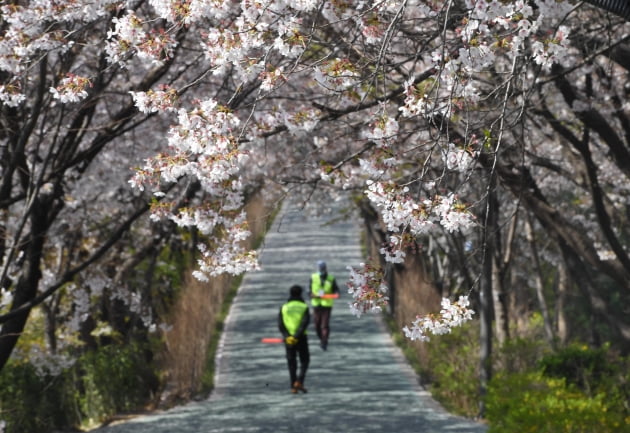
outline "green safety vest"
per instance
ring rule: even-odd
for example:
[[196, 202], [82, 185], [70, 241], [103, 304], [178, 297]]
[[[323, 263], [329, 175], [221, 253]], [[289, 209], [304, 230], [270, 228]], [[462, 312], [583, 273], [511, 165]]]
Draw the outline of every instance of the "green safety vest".
[[285, 327], [291, 336], [295, 335], [299, 327], [303, 317], [305, 313], [308, 309], [308, 305], [304, 302], [296, 300], [291, 300], [283, 305], [281, 310], [283, 323]]
[[[334, 278], [332, 275], [328, 274], [323, 284], [322, 285], [320, 274], [318, 273], [313, 273], [311, 276], [311, 288], [313, 296], [320, 296], [320, 291], [323, 290], [324, 294], [333, 294], [333, 284]], [[319, 306], [328, 307], [332, 307], [335, 299], [326, 299], [312, 298], [311, 300], [312, 306], [316, 307]]]

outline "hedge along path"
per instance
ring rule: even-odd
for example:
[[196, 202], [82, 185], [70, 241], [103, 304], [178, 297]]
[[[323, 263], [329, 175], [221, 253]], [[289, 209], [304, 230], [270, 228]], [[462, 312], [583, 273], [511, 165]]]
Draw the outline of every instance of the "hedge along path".
[[[345, 287], [348, 276], [347, 266], [362, 262], [358, 221], [331, 221], [331, 217], [309, 217], [287, 203], [276, 219], [260, 251], [261, 270], [245, 276], [227, 318], [217, 355], [217, 370], [214, 390], [210, 398], [101, 429], [102, 433], [199, 433], [222, 432], [370, 432], [479, 433], [487, 431], [484, 425], [449, 414], [420, 387], [415, 374], [391, 339], [378, 315], [366, 315], [358, 319], [351, 314], [347, 305], [350, 298]], [[308, 394], [291, 394], [283, 344], [261, 344], [261, 338], [279, 336], [277, 317], [280, 307], [287, 299], [290, 286], [296, 283], [306, 287], [318, 260], [326, 260], [330, 273], [336, 276], [341, 292], [332, 311], [330, 340], [327, 352], [321, 350], [313, 326], [309, 324], [309, 337], [311, 360], [305, 383]]]

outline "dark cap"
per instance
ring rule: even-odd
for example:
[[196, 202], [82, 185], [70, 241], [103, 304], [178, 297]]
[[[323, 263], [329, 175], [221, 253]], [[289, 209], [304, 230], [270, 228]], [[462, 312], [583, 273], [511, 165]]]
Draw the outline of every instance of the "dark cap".
[[290, 289], [290, 296], [293, 297], [301, 297], [303, 289], [300, 285], [293, 285]]

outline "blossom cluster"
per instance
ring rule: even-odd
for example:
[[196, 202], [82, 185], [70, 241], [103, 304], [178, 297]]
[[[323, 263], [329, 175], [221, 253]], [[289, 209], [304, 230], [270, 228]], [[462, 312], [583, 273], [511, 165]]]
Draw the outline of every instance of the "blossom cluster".
[[424, 199], [419, 202], [413, 199], [407, 186], [401, 187], [391, 182], [376, 182], [367, 180], [368, 188], [365, 192], [367, 197], [380, 212], [387, 229], [392, 232], [398, 232], [402, 230], [409, 230], [414, 236], [428, 233], [435, 228], [435, 223], [439, 222], [447, 231], [452, 232], [460, 230], [465, 231], [474, 224], [474, 217], [468, 208], [457, 200], [456, 196], [451, 193], [446, 196], [437, 195], [432, 199]]
[[375, 120], [370, 125], [368, 129], [363, 131], [363, 138], [367, 140], [375, 142], [379, 146], [390, 144], [397, 140], [399, 129], [399, 125], [396, 119], [384, 113], [379, 116], [375, 116]]
[[287, 127], [290, 133], [297, 135], [312, 132], [316, 127], [318, 125], [321, 114], [317, 109], [305, 109], [303, 110], [297, 110], [290, 114], [285, 112], [283, 122]]
[[471, 319], [475, 312], [469, 308], [470, 302], [467, 296], [460, 296], [458, 300], [453, 302], [446, 298], [442, 299], [440, 312], [437, 314], [429, 314], [425, 316], [419, 316], [412, 322], [411, 327], [404, 327], [403, 330], [407, 338], [412, 340], [429, 341], [430, 337], [427, 334], [440, 335], [450, 333], [453, 327], [460, 326]]
[[389, 290], [384, 281], [383, 276], [383, 271], [380, 267], [367, 263], [361, 263], [358, 268], [348, 267], [350, 273], [347, 284], [348, 289], [348, 293], [352, 295], [353, 300], [349, 304], [352, 313], [358, 317], [368, 312], [375, 312], [380, 311], [388, 304], [389, 298], [387, 294]]
[[109, 63], [127, 66], [127, 60], [134, 55], [150, 64], [158, 64], [172, 57], [177, 44], [176, 39], [169, 33], [161, 29], [153, 29], [149, 31], [145, 31], [145, 23], [142, 18], [137, 15], [133, 12], [129, 12], [120, 18], [114, 17], [112, 20], [114, 27], [108, 32], [106, 49]]
[[43, 0], [34, 0], [23, 6], [15, 4], [4, 4], [0, 6], [3, 23], [7, 24], [0, 38], [0, 70], [7, 72], [17, 77], [25, 73], [31, 64], [32, 58], [42, 52], [57, 50], [63, 53], [72, 47], [73, 43], [65, 38], [63, 32], [56, 30], [51, 30], [47, 24], [51, 22], [60, 23], [93, 19], [104, 11], [97, 7], [85, 7], [86, 17], [81, 16], [81, 9], [71, 4], [72, 2], [61, 2], [54, 8], [50, 7], [50, 2]]
[[227, 218], [223, 220], [220, 242], [214, 245], [211, 249], [205, 244], [199, 244], [198, 247], [201, 253], [202, 257], [198, 259], [199, 269], [192, 274], [201, 281], [207, 281], [207, 276], [215, 276], [225, 273], [236, 275], [259, 269], [256, 251], [250, 251], [243, 247], [243, 243], [251, 234], [248, 229], [247, 224], [245, 220], [246, 216], [244, 212], [240, 212], [234, 217], [230, 219]]
[[20, 91], [20, 87], [18, 82], [10, 83], [0, 85], [0, 101], [7, 106], [12, 107], [16, 107], [20, 105], [27, 97]]
[[416, 84], [412, 76], [404, 85], [405, 102], [399, 109], [404, 117], [420, 116], [431, 117], [438, 115], [452, 118], [457, 113], [477, 106], [485, 83], [477, 78], [479, 74], [488, 71], [503, 74], [510, 72], [510, 63], [499, 60], [499, 54], [504, 54], [506, 58], [517, 58], [523, 56], [526, 41], [532, 40], [531, 58], [546, 71], [555, 63], [567, 63], [569, 56], [569, 30], [567, 26], [561, 26], [544, 38], [540, 38], [539, 32], [545, 23], [557, 23], [563, 20], [572, 8], [570, 2], [550, 0], [536, 0], [538, 14], [534, 15], [534, 10], [526, 0], [510, 2], [466, 0], [466, 5], [468, 9], [467, 16], [456, 30], [460, 43], [453, 56], [442, 47], [433, 51], [427, 66], [435, 72], [430, 78]]
[[390, 235], [390, 242], [380, 250], [386, 261], [393, 263], [403, 263], [406, 256], [406, 250], [415, 246], [414, 237], [433, 233], [440, 226], [446, 231], [451, 233], [459, 231], [466, 234], [475, 223], [475, 217], [467, 206], [461, 203], [452, 192], [446, 196], [436, 195], [431, 199], [427, 198], [418, 201], [413, 198], [407, 186], [401, 187], [390, 181], [382, 181], [378, 182], [367, 180], [368, 188], [365, 192], [366, 196], [378, 211]]
[[221, 76], [231, 70], [235, 76], [244, 82], [262, 73], [265, 68], [264, 63], [244, 59], [246, 53], [264, 46], [263, 36], [267, 28], [266, 24], [262, 22], [253, 23], [247, 22], [243, 19], [238, 19], [228, 28], [211, 28], [205, 31], [202, 36], [201, 47], [204, 53], [205, 58], [210, 61], [213, 69], [213, 74]]
[[[350, 305], [351, 312], [358, 317], [369, 312], [377, 312], [387, 305], [389, 300], [387, 294], [389, 290], [384, 281], [384, 272], [380, 267], [371, 264], [361, 263], [358, 268], [348, 267], [350, 274], [347, 284], [348, 292], [352, 295], [353, 299]], [[459, 326], [472, 319], [474, 312], [470, 307], [468, 296], [460, 296], [457, 301], [453, 302], [446, 298], [442, 299], [440, 312], [436, 314], [429, 314], [425, 316], [418, 316], [412, 324], [403, 328], [404, 335], [412, 340], [428, 341], [430, 338], [428, 334], [439, 335], [450, 333], [453, 328]]]
[[415, 85], [412, 77], [404, 83], [403, 89], [405, 97], [403, 105], [399, 107], [399, 110], [403, 116], [408, 117], [419, 116], [430, 116], [430, 94], [434, 89], [434, 81], [432, 80], [428, 82], [421, 83], [422, 85]]
[[409, 249], [414, 250], [416, 247], [415, 237], [409, 232], [402, 232], [404, 233], [390, 235], [390, 239], [388, 243], [381, 248], [379, 252], [384, 258], [386, 262], [393, 263], [404, 263], [405, 258]]
[[162, 85], [158, 90], [150, 90], [143, 92], [129, 91], [134, 100], [135, 105], [140, 112], [147, 114], [157, 112], [166, 112], [175, 111], [178, 98], [177, 90], [170, 86], [166, 85]]
[[[208, 192], [220, 194], [225, 188], [224, 182], [238, 172], [240, 163], [244, 160], [245, 154], [239, 150], [232, 132], [240, 120], [228, 109], [222, 106], [212, 99], [198, 102], [198, 107], [190, 111], [178, 109], [178, 124], [170, 128], [168, 139], [170, 154], [165, 153], [147, 160], [145, 166], [139, 170], [130, 182], [132, 185], [142, 189], [146, 183], [152, 180], [154, 185], [159, 185], [159, 180], [166, 182], [176, 182], [179, 178], [187, 175], [198, 178]], [[147, 99], [135, 93], [136, 102], [144, 109], [152, 109], [145, 103]], [[234, 186], [238, 183], [232, 182], [226, 186]]]
[[465, 149], [459, 148], [452, 143], [449, 143], [448, 148], [443, 156], [448, 169], [463, 172], [467, 170], [473, 165], [475, 157], [477, 156], [478, 152]]
[[349, 59], [335, 58], [337, 59], [327, 60], [320, 65], [314, 67], [312, 77], [315, 82], [328, 92], [342, 92], [352, 88], [357, 84], [360, 77], [358, 69]]
[[54, 99], [58, 100], [62, 103], [67, 103], [78, 102], [86, 98], [88, 95], [86, 88], [92, 86], [89, 78], [68, 73], [60, 82], [58, 86], [50, 88], [50, 93], [52, 93]]

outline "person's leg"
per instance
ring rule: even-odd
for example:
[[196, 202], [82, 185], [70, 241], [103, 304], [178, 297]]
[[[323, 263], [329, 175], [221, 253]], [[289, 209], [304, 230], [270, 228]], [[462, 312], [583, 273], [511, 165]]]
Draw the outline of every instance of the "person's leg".
[[309, 365], [310, 359], [310, 355], [308, 345], [307, 337], [306, 335], [299, 339], [297, 346], [297, 350], [299, 357], [300, 365], [299, 374], [296, 382], [294, 382], [292, 389], [298, 391], [305, 393], [308, 391], [304, 386], [305, 375]]
[[316, 332], [317, 335], [321, 342], [322, 336], [322, 312], [323, 308], [321, 307], [314, 307], [313, 310], [313, 321]]
[[286, 355], [290, 378], [291, 388], [297, 379], [297, 351], [296, 346], [290, 346], [285, 344], [286, 351]]
[[320, 313], [321, 327], [321, 337], [320, 337], [322, 349], [326, 350], [330, 333], [330, 329], [329, 325], [332, 307], [324, 307]]
[[300, 363], [300, 369], [298, 377], [298, 381], [303, 384], [304, 384], [306, 374], [310, 361], [310, 356], [307, 337], [305, 334], [298, 343], [298, 351]]

